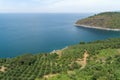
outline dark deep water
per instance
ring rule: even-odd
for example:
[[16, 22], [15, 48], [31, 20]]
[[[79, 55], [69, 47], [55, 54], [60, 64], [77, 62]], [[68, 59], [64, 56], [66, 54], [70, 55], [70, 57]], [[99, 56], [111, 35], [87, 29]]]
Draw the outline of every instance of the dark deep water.
[[60, 49], [70, 45], [76, 44], [80, 42], [81, 41], [91, 41], [101, 39], [103, 39], [115, 37], [120, 37], [120, 32], [106, 31], [102, 30], [90, 29], [78, 27], [76, 27], [73, 25], [75, 22], [76, 20], [92, 15], [90, 14], [0, 14], [0, 57], [12, 57], [26, 53], [36, 53], [45, 52], [49, 52], [56, 49]]

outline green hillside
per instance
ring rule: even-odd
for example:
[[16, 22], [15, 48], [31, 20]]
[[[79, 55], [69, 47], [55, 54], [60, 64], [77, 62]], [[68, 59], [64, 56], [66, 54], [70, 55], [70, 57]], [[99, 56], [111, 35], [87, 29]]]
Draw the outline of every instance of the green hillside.
[[90, 17], [80, 20], [77, 21], [76, 24], [81, 25], [93, 26], [98, 27], [107, 28], [116, 29], [120, 29], [120, 12], [107, 12], [103, 13], [97, 14], [93, 16], [90, 16]]
[[120, 38], [116, 38], [114, 39], [100, 40], [92, 42], [84, 43], [86, 42], [80, 42], [80, 43], [76, 45], [70, 46], [67, 48], [61, 50], [53, 51], [55, 52], [44, 54], [46, 53], [35, 54], [37, 55], [27, 54], [13, 58], [1, 58], [0, 61], [0, 80], [120, 80]]

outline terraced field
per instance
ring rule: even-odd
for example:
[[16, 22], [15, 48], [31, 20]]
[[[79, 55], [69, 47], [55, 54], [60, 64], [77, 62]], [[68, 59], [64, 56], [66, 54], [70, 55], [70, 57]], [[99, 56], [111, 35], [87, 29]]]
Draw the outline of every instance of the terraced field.
[[[5, 68], [5, 70], [0, 72], [0, 80], [64, 80], [62, 79], [69, 80], [120, 80], [120, 51], [120, 38], [116, 38], [114, 39], [100, 40], [92, 42], [85, 43], [81, 43], [76, 45], [70, 46], [67, 48], [61, 51], [61, 57], [58, 56], [60, 55], [56, 52], [51, 54], [49, 53], [42, 53], [34, 55], [30, 54], [26, 54], [13, 58], [6, 58], [0, 59], [0, 70], [1, 70], [3, 65]], [[85, 66], [83, 67], [82, 61], [86, 62]], [[86, 56], [86, 55], [88, 55], [90, 56]]]

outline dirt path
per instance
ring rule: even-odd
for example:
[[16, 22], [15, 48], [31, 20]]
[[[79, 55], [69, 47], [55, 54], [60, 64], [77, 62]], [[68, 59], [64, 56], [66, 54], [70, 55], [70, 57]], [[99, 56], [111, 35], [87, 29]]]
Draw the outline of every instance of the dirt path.
[[76, 62], [82, 66], [80, 69], [86, 68], [85, 67], [87, 63], [87, 58], [89, 55], [86, 49], [85, 51], [82, 59], [77, 59], [77, 61]]
[[[82, 66], [80, 69], [86, 68], [85, 67], [87, 64], [87, 58], [89, 55], [86, 49], [83, 55], [83, 58], [82, 59], [78, 59], [76, 62]], [[55, 73], [57, 74], [52, 74], [44, 75], [43, 78], [48, 79], [52, 77], [54, 77], [58, 75], [60, 73]], [[62, 52], [64, 49], [61, 50], [58, 50], [51, 52], [51, 54], [54, 53], [58, 54], [60, 58], [62, 56]], [[75, 74], [75, 72], [73, 71], [68, 71], [68, 74]]]

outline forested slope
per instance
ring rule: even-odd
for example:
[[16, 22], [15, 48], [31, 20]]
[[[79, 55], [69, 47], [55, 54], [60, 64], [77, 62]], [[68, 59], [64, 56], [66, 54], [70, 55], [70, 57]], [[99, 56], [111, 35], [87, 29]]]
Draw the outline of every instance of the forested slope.
[[97, 27], [106, 28], [116, 29], [120, 29], [120, 12], [103, 12], [105, 13], [96, 14], [87, 18], [82, 19], [77, 21], [75, 24], [80, 25], [92, 26], [95, 27], [93, 26]]

